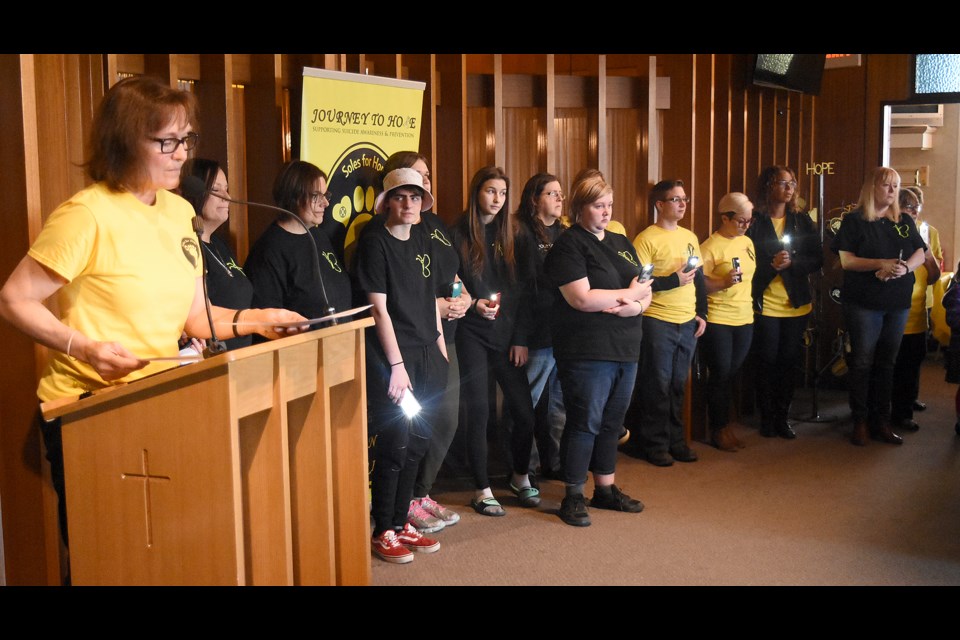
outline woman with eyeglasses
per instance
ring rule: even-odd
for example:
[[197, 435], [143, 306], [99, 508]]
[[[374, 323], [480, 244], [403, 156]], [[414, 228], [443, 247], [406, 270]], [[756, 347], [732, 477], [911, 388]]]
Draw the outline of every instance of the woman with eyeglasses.
[[743, 445], [729, 425], [729, 415], [732, 392], [731, 386], [749, 351], [753, 333], [753, 318], [751, 289], [753, 276], [756, 270], [756, 258], [753, 242], [745, 235], [752, 222], [753, 205], [744, 193], [734, 192], [726, 195], [719, 202], [721, 225], [701, 246], [708, 306], [707, 327], [702, 340], [702, 352], [708, 371], [707, 386], [707, 409], [712, 445], [723, 451], [735, 451]]
[[565, 420], [562, 397], [552, 345], [551, 320], [554, 306], [560, 294], [544, 273], [544, 259], [566, 227], [562, 219], [564, 195], [556, 175], [540, 173], [531, 177], [525, 185], [515, 215], [518, 237], [534, 250], [528, 253], [534, 260], [535, 277], [532, 281], [531, 312], [531, 329], [528, 341], [528, 356], [526, 372], [531, 391], [531, 400], [535, 410], [535, 437], [537, 444], [536, 452], [531, 457], [531, 470], [535, 470], [538, 461], [542, 474], [557, 478], [560, 463], [559, 446]]
[[[226, 200], [218, 198], [217, 193], [229, 197], [226, 175], [215, 160], [193, 158], [186, 161], [181, 170], [181, 177], [193, 176], [203, 181], [205, 189], [202, 193], [182, 193], [183, 197], [188, 200], [202, 221], [201, 250], [206, 254], [208, 295], [212, 304], [224, 307], [242, 309], [251, 307], [253, 287], [241, 268], [229, 246], [220, 235], [213, 233], [228, 220], [230, 203]], [[250, 335], [224, 340], [227, 349], [235, 349], [248, 346], [253, 342]]]
[[899, 194], [900, 211], [909, 215], [917, 225], [919, 234], [927, 245], [924, 255], [924, 262], [914, 272], [915, 281], [912, 289], [910, 310], [894, 366], [893, 377], [895, 381], [891, 395], [891, 416], [892, 426], [902, 431], [917, 432], [921, 426], [913, 419], [914, 403], [918, 400], [920, 383], [920, 369], [927, 352], [926, 340], [929, 326], [926, 301], [928, 284], [936, 281], [940, 276], [940, 263], [943, 254], [939, 242], [933, 243], [934, 235], [927, 230], [926, 238], [919, 220], [921, 204], [915, 191], [903, 187]]
[[461, 404], [468, 460], [473, 474], [475, 493], [471, 506], [478, 514], [497, 517], [507, 513], [492, 492], [487, 471], [488, 459], [487, 432], [491, 390], [489, 381], [491, 372], [499, 385], [513, 421], [510, 439], [512, 470], [508, 485], [522, 507], [536, 507], [540, 502], [539, 490], [531, 484], [528, 472], [533, 436], [534, 418], [529, 386], [523, 367], [527, 362], [530, 306], [528, 297], [532, 279], [530, 245], [517, 237], [508, 207], [509, 179], [501, 168], [491, 166], [480, 169], [471, 180], [466, 211], [452, 229], [453, 243], [460, 255], [460, 278], [473, 296], [473, 303], [457, 330], [457, 345], [461, 375]]
[[752, 225], [746, 234], [755, 245], [757, 270], [753, 279], [752, 296], [755, 316], [753, 344], [756, 357], [756, 384], [761, 416], [761, 436], [796, 439], [796, 433], [788, 422], [789, 409], [793, 398], [796, 372], [802, 356], [802, 339], [812, 308], [812, 297], [808, 276], [822, 267], [822, 248], [816, 228], [809, 215], [799, 211], [796, 175], [789, 167], [776, 165], [765, 168], [758, 177], [756, 203]]
[[[273, 184], [274, 205], [290, 212], [280, 214], [255, 242], [243, 267], [254, 287], [253, 305], [280, 306], [294, 310], [308, 318], [313, 319], [351, 308], [352, 304], [350, 279], [335, 254], [328, 238], [318, 227], [329, 203], [329, 196], [326, 192], [327, 179], [323, 171], [311, 163], [295, 160], [284, 165]], [[316, 252], [310, 247], [309, 242], [315, 243]]]
[[[50, 350], [37, 392], [40, 402], [72, 397], [113, 385], [127, 383], [177, 365], [177, 343], [182, 331], [199, 338], [211, 337], [202, 294], [200, 248], [192, 223], [195, 213], [188, 202], [171, 192], [179, 185], [182, 165], [197, 142], [195, 97], [155, 78], [140, 76], [121, 80], [109, 89], [98, 106], [92, 126], [86, 171], [93, 184], [73, 195], [50, 215], [37, 238], [0, 290], [0, 314], [12, 325]], [[291, 332], [268, 324], [302, 320], [301, 315], [280, 309], [235, 309], [213, 306], [212, 315], [216, 333], [223, 337], [249, 334], [258, 323], [263, 336], [273, 338]], [[61, 532], [65, 544], [67, 539], [60, 419], [45, 422], [38, 410], [37, 422], [43, 436], [58, 498]], [[53, 314], [43, 302], [56, 295], [59, 316]]]
[[707, 305], [701, 265], [702, 257], [697, 236], [679, 224], [685, 215], [689, 201], [682, 180], [664, 180], [655, 185], [649, 194], [649, 207], [657, 213], [656, 222], [642, 231], [632, 242], [642, 265], [653, 264], [653, 297], [644, 319], [640, 366], [643, 375], [637, 386], [635, 404], [639, 402], [640, 425], [635, 440], [638, 453], [653, 465], [662, 467], [671, 466], [674, 461], [695, 462], [699, 458], [686, 442], [684, 433], [683, 408], [687, 380], [697, 341], [706, 328]]
[[854, 425], [851, 442], [859, 446], [865, 446], [869, 438], [896, 445], [902, 444], [902, 438], [892, 430], [890, 409], [894, 365], [910, 309], [915, 270], [924, 264], [926, 247], [911, 216], [902, 214], [899, 205], [900, 174], [888, 167], [878, 167], [866, 176], [856, 209], [844, 215], [831, 247], [839, 256], [843, 274], [842, 302], [844, 319], [851, 346], [848, 379], [849, 399]]
[[573, 184], [570, 211], [573, 225], [560, 236], [544, 260], [544, 271], [561, 292], [553, 307], [553, 344], [566, 412], [561, 448], [562, 472], [566, 492], [557, 515], [568, 525], [582, 527], [592, 524], [583, 493], [588, 475], [593, 474], [594, 491], [590, 507], [637, 514], [644, 509], [642, 502], [627, 495], [614, 483], [618, 439], [633, 391], [641, 348], [642, 314], [651, 302], [651, 283], [639, 281], [641, 263], [629, 241], [622, 235], [605, 231], [613, 211], [613, 190], [601, 176], [593, 175]]

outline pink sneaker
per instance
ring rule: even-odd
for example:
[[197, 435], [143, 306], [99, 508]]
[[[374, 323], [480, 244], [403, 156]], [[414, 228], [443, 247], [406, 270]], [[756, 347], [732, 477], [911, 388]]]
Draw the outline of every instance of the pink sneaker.
[[420, 499], [420, 506], [428, 513], [441, 520], [445, 526], [451, 526], [457, 523], [460, 519], [459, 514], [433, 500], [428, 495]]
[[427, 553], [432, 553], [440, 550], [440, 542], [426, 537], [417, 531], [411, 524], [407, 523], [401, 531], [396, 534], [396, 538], [399, 544], [404, 546], [412, 551]]
[[385, 561], [393, 563], [405, 563], [412, 562], [414, 558], [413, 553], [400, 543], [396, 532], [389, 528], [379, 536], [374, 536], [372, 540], [372, 549], [373, 553]]

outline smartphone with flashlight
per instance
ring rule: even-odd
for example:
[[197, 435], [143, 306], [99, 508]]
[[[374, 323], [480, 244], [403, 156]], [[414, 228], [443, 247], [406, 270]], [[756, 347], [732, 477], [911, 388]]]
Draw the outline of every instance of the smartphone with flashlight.
[[457, 298], [461, 296], [462, 290], [462, 284], [460, 281], [451, 283], [450, 288], [450, 293], [449, 297], [453, 298]]
[[501, 292], [497, 292], [490, 295], [488, 299], [490, 304], [488, 306], [492, 305], [496, 306], [496, 311], [493, 318], [497, 318], [499, 314], [501, 299]]
[[688, 273], [693, 270], [696, 269], [699, 263], [699, 257], [695, 255], [691, 255], [687, 260], [685, 265], [683, 269], [683, 273]]
[[[739, 272], [741, 266], [739, 257], [733, 257], [731, 260], [732, 270]], [[742, 282], [742, 274], [737, 273], [735, 277], [735, 282], [739, 283]]]
[[408, 418], [412, 418], [416, 416], [422, 408], [420, 404], [416, 399], [410, 389], [405, 389], [400, 401], [399, 405], [404, 414]]
[[654, 269], [654, 263], [650, 263], [643, 266], [639, 276], [639, 282], [644, 282], [648, 280], [652, 277], [652, 273]]

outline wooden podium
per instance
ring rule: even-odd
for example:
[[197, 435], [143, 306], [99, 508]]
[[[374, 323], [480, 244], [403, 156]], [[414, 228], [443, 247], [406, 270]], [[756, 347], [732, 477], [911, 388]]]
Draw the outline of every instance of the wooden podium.
[[46, 418], [62, 416], [72, 583], [78, 585], [368, 585], [371, 579], [364, 339], [364, 328], [374, 323], [368, 318], [233, 351], [119, 387], [55, 408], [45, 407]]

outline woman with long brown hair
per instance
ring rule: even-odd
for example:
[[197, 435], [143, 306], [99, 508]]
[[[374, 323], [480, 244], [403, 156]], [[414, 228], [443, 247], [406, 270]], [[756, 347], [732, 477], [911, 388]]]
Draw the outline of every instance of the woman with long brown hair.
[[510, 439], [512, 470], [509, 488], [518, 498], [520, 506], [535, 507], [540, 503], [539, 490], [531, 485], [528, 474], [534, 420], [528, 381], [523, 368], [528, 358], [527, 336], [529, 331], [529, 282], [532, 277], [527, 244], [515, 239], [514, 223], [509, 214], [508, 201], [509, 179], [500, 167], [485, 167], [476, 173], [471, 182], [466, 210], [451, 232], [461, 260], [460, 278], [474, 297], [474, 302], [460, 324], [456, 338], [461, 372], [461, 394], [468, 459], [473, 472], [476, 494], [470, 505], [481, 515], [505, 516], [504, 509], [493, 495], [487, 471], [487, 423], [489, 415], [489, 372], [493, 372], [514, 421]]

